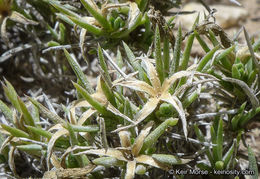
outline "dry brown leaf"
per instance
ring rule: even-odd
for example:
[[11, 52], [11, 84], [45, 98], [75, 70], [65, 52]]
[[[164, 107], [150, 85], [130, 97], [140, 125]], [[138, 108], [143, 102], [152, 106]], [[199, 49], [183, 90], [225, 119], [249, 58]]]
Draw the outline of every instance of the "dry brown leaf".
[[11, 170], [15, 176], [19, 178], [17, 174], [14, 160], [14, 153], [16, 148], [13, 146], [11, 146], [8, 153], [8, 164]]
[[61, 164], [58, 160], [55, 154], [52, 154], [50, 160], [52, 165], [57, 169], [63, 168], [61, 166]]
[[84, 45], [85, 39], [87, 32], [87, 30], [83, 28], [81, 28], [80, 35], [80, 39], [79, 37], [80, 41], [79, 44], [81, 51], [81, 53], [86, 63], [87, 62], [88, 62], [87, 58], [85, 54], [85, 50]]
[[72, 111], [69, 111], [70, 119], [69, 117], [70, 121], [69, 122], [74, 125], [76, 125], [77, 124], [76, 119], [75, 112], [74, 115]]
[[25, 25], [38, 25], [38, 22], [31, 20], [27, 18], [21, 14], [16, 11], [13, 11], [9, 18], [11, 20], [16, 22], [21, 23]]
[[1, 24], [1, 38], [5, 41], [3, 42], [8, 43], [9, 42], [6, 30], [6, 23], [8, 19], [8, 17], [4, 18]]
[[160, 99], [156, 98], [150, 98], [140, 111], [137, 113], [135, 118], [136, 118], [137, 123], [138, 123], [142, 122], [145, 118], [153, 112], [157, 106], [158, 102], [159, 104]]
[[126, 161], [127, 161], [127, 160], [122, 153], [123, 152], [121, 152], [118, 150], [111, 148], [106, 149], [108, 150], [104, 149], [88, 150], [81, 152], [75, 154], [75, 155], [90, 154], [105, 156], [113, 157], [119, 160]]
[[96, 113], [96, 110], [89, 108], [91, 109], [89, 109], [83, 113], [79, 120], [78, 121], [77, 125], [81, 126], [82, 125], [83, 125], [85, 121], [95, 113]]
[[139, 9], [137, 4], [134, 2], [129, 2], [129, 8], [128, 23], [128, 28], [130, 29], [135, 23], [141, 13], [140, 9]]
[[120, 142], [122, 147], [126, 147], [127, 148], [131, 146], [130, 135], [132, 134], [128, 131], [120, 131], [119, 134]]
[[100, 130], [100, 135], [103, 148], [107, 149], [108, 147], [107, 137], [106, 132], [106, 128], [104, 118], [100, 117], [98, 118], [99, 122]]
[[150, 132], [150, 130], [151, 130], [154, 123], [153, 121], [150, 121], [141, 131], [137, 138], [136, 138], [135, 142], [132, 147], [132, 152], [133, 156], [137, 157], [138, 156], [141, 149], [143, 145], [144, 140], [146, 137]]
[[47, 151], [47, 165], [49, 171], [51, 169], [50, 160], [53, 150], [52, 150], [57, 139], [62, 136], [70, 133], [65, 129], [63, 128], [59, 130], [55, 133], [53, 135], [50, 140], [48, 144]]
[[2, 153], [4, 149], [14, 137], [12, 136], [8, 136], [3, 142], [0, 149], [0, 153]]
[[74, 168], [64, 169], [60, 169], [53, 171], [49, 171], [45, 172], [43, 178], [46, 179], [58, 179], [73, 178], [77, 178], [86, 177], [86, 173], [87, 174], [93, 171], [93, 169], [97, 166], [93, 165], [90, 164], [83, 168]]
[[179, 79], [183, 77], [185, 77], [189, 76], [193, 74], [193, 72], [189, 71], [180, 71], [176, 73], [175, 73], [170, 77], [167, 79], [165, 79], [162, 85], [162, 93], [164, 93], [168, 92], [168, 91], [174, 82]]
[[177, 111], [181, 119], [183, 127], [184, 135], [186, 139], [187, 137], [187, 123], [185, 115], [185, 112], [182, 106], [182, 104], [176, 96], [171, 96], [170, 93], [168, 93], [161, 97], [161, 100], [167, 102], [172, 105], [173, 105], [173, 106]]
[[153, 64], [151, 62], [150, 63], [148, 59], [145, 59], [143, 60], [145, 64], [147, 69], [147, 73], [152, 85], [154, 89], [156, 94], [154, 95], [157, 95], [161, 93], [161, 83], [156, 70]]
[[153, 159], [151, 156], [145, 155], [141, 155], [135, 158], [137, 162], [137, 163], [141, 163], [156, 167], [167, 171], [168, 169], [167, 165], [162, 164]]
[[134, 160], [132, 161], [128, 161], [127, 163], [126, 172], [125, 179], [133, 179], [135, 175], [136, 161]]
[[96, 147], [88, 146], [73, 146], [75, 147], [70, 147], [65, 151], [61, 157], [60, 163], [61, 167], [66, 168], [66, 163], [65, 165], [67, 155], [70, 153], [75, 151], [76, 150], [84, 150], [82, 149], [86, 150], [95, 148]]
[[60, 124], [57, 124], [53, 126], [48, 130], [50, 132], [54, 130], [58, 130], [63, 128], [64, 127]]
[[117, 116], [119, 116], [131, 123], [134, 124], [136, 123], [133, 121], [127, 116], [123, 114], [117, 109], [112, 105], [109, 103], [108, 103], [106, 107], [107, 111], [108, 110]]
[[156, 93], [153, 87], [148, 84], [145, 82], [137, 80], [128, 80], [120, 83], [118, 83], [113, 86], [120, 86], [127, 87], [134, 90], [147, 93], [152, 96], [155, 96], [156, 94]]

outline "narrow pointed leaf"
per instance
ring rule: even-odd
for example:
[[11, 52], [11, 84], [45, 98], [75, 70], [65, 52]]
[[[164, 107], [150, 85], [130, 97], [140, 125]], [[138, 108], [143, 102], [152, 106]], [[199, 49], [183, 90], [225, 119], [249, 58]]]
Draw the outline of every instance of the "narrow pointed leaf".
[[175, 44], [174, 48], [173, 57], [170, 70], [170, 72], [171, 70], [170, 75], [172, 75], [177, 72], [179, 68], [180, 58], [181, 50], [182, 34], [182, 30], [181, 25], [179, 25], [178, 32], [178, 33]]
[[135, 158], [138, 164], [139, 163], [140, 163], [148, 165], [168, 171], [169, 170], [168, 166], [164, 164], [157, 161], [150, 156], [146, 155], [139, 155], [139, 156]]
[[142, 14], [137, 6], [135, 2], [129, 2], [129, 10], [127, 24], [127, 28], [124, 28], [124, 30], [120, 30], [115, 32], [111, 34], [111, 37], [116, 38], [122, 38], [127, 36], [134, 30], [142, 23]]
[[122, 86], [127, 87], [136, 91], [144, 92], [150, 94], [148, 95], [154, 96], [156, 93], [153, 87], [148, 84], [145, 82], [137, 80], [129, 80], [119, 83], [115, 84], [115, 86]]
[[96, 113], [96, 110], [89, 108], [91, 109], [89, 109], [85, 112], [84, 112], [78, 121], [77, 125], [78, 124], [80, 126], [84, 124], [86, 120], [90, 117], [95, 113]]
[[20, 145], [16, 146], [18, 149], [26, 152], [34, 152], [41, 151], [42, 150], [42, 146], [37, 144], [29, 144], [25, 145]]
[[165, 78], [166, 76], [167, 78], [169, 73], [170, 59], [170, 54], [169, 43], [169, 39], [167, 38], [164, 39], [163, 54], [164, 70], [163, 70]]
[[111, 28], [111, 26], [106, 19], [101, 13], [100, 11], [95, 4], [95, 2], [91, 0], [80, 0], [81, 2], [89, 13], [94, 17], [95, 17], [95, 18], [100, 24], [101, 25], [106, 29], [110, 30]]
[[164, 64], [162, 60], [161, 51], [161, 42], [159, 28], [157, 23], [155, 34], [154, 40], [155, 48], [155, 54], [156, 66], [156, 70], [161, 83], [163, 83], [164, 79], [164, 72], [163, 74], [164, 67], [163, 69], [164, 65]]
[[16, 22], [26, 25], [38, 25], [38, 22], [31, 20], [27, 18], [23, 15], [16, 11], [13, 11], [10, 17], [8, 18]]
[[43, 116], [48, 118], [53, 122], [57, 124], [58, 123], [64, 124], [65, 122], [64, 120], [54, 113], [47, 109], [47, 108], [37, 101], [30, 97], [27, 97], [40, 111]]
[[198, 65], [197, 70], [198, 71], [200, 72], [204, 70], [203, 69], [213, 56], [216, 51], [220, 48], [220, 46], [216, 46], [206, 54], [201, 60]]
[[126, 161], [128, 160], [124, 157], [123, 153], [118, 150], [111, 148], [107, 148], [109, 149], [94, 149], [88, 150], [74, 154], [76, 155], [91, 154], [95, 155], [106, 156], [113, 157], [119, 160]]
[[135, 175], [136, 163], [135, 159], [134, 161], [128, 161], [126, 167], [126, 172], [125, 179], [133, 179]]
[[168, 94], [166, 95], [162, 97], [161, 96], [161, 100], [162, 100], [171, 104], [172, 104], [174, 108], [175, 108], [179, 115], [181, 119], [183, 127], [183, 132], [186, 139], [187, 137], [188, 132], [187, 129], [187, 123], [184, 110], [182, 104], [177, 97], [172, 97], [170, 96], [172, 95]]
[[50, 162], [53, 151], [53, 146], [54, 148], [55, 143], [58, 139], [59, 138], [64, 135], [69, 133], [66, 129], [62, 128], [59, 130], [54, 134], [52, 136], [48, 144], [47, 151], [47, 166], [49, 171], [51, 169], [51, 165]]
[[96, 165], [101, 165], [107, 167], [115, 167], [113, 166], [122, 167], [124, 164], [124, 162], [117, 159], [113, 157], [102, 157], [98, 158], [91, 161]]
[[184, 161], [183, 161], [177, 157], [172, 155], [164, 154], [153, 154], [152, 157], [153, 158], [157, 161], [161, 163], [166, 164], [171, 166], [173, 165], [184, 164]]
[[92, 94], [95, 91], [92, 88], [85, 75], [82, 71], [81, 68], [76, 60], [76, 59], [73, 58], [65, 48], [64, 51], [64, 52], [67, 59], [70, 65], [77, 77], [80, 81], [81, 83], [88, 92]]
[[71, 125], [71, 128], [76, 132], [98, 132], [99, 131], [99, 127], [96, 125], [81, 126], [75, 125]]
[[131, 147], [130, 134], [131, 136], [130, 132], [126, 131], [121, 131], [117, 134], [119, 134], [120, 142], [121, 146], [127, 148], [127, 147]]
[[188, 38], [186, 46], [184, 50], [183, 55], [180, 66], [179, 70], [185, 70], [187, 69], [190, 56], [193, 43], [194, 39], [194, 33], [192, 33]]
[[158, 139], [165, 131], [169, 126], [173, 126], [177, 124], [178, 119], [175, 119], [171, 118], [169, 119], [168, 119], [161, 124], [155, 129], [145, 138], [141, 152], [143, 152], [148, 148], [153, 146], [158, 140]]
[[136, 138], [135, 142], [132, 147], [132, 153], [135, 157], [139, 155], [139, 153], [143, 146], [144, 141], [146, 137], [150, 132], [150, 129], [151, 131], [153, 125], [153, 121], [150, 121], [141, 131], [137, 138]]
[[254, 109], [258, 107], [260, 103], [259, 102], [259, 101], [255, 95], [251, 88], [249, 88], [247, 84], [244, 81], [236, 79], [225, 77], [226, 78], [222, 78], [222, 80], [237, 84], [238, 85], [241, 87], [250, 100]]
[[161, 85], [160, 78], [158, 76], [158, 71], [157, 73], [156, 69], [151, 62], [150, 63], [148, 59], [145, 59], [143, 60], [145, 64], [147, 69], [147, 73], [153, 88], [154, 88], [156, 96], [157, 95], [161, 92]]
[[17, 99], [19, 103], [21, 110], [25, 120], [26, 124], [31, 126], [35, 126], [35, 124], [34, 120], [31, 115], [30, 113], [23, 102], [18, 96]]
[[9, 81], [5, 80], [6, 86], [2, 83], [2, 84], [5, 94], [12, 104], [18, 111], [18, 112], [22, 113], [17, 97], [18, 96], [14, 88]]
[[8, 132], [13, 136], [18, 137], [30, 138], [29, 134], [28, 134], [25, 132], [19, 129], [15, 128], [9, 126], [4, 124], [0, 124], [2, 128]]
[[232, 145], [224, 156], [223, 158], [224, 166], [223, 168], [226, 168], [231, 160], [230, 159], [232, 158], [234, 150], [235, 144], [234, 146], [235, 142], [234, 141]]
[[111, 79], [111, 77], [109, 75], [108, 68], [104, 58], [102, 50], [99, 44], [98, 45], [98, 56], [100, 64], [101, 67], [104, 72], [105, 79], [108, 80], [108, 84], [112, 84]]
[[150, 98], [140, 111], [137, 113], [135, 118], [137, 122], [138, 123], [142, 122], [144, 119], [154, 111], [157, 106], [159, 102], [159, 99], [157, 98]]
[[109, 103], [107, 106], [106, 105], [108, 111], [119, 117], [124, 119], [129, 122], [133, 124], [134, 124], [136, 123], [127, 116], [120, 112], [119, 110]]
[[4, 115], [8, 121], [8, 122], [13, 123], [13, 113], [11, 109], [1, 100], [0, 101], [0, 110]]
[[210, 49], [207, 44], [200, 36], [196, 30], [194, 32], [196, 38], [205, 52], [207, 53], [211, 50]]
[[80, 94], [90, 103], [88, 104], [91, 104], [93, 108], [94, 108], [102, 114], [107, 115], [108, 115], [108, 111], [106, 110], [105, 106], [104, 106], [97, 101], [92, 97], [91, 97], [89, 93], [79, 85], [78, 84], [73, 82], [74, 87], [75, 87]]
[[219, 121], [217, 133], [217, 143], [218, 159], [221, 160], [222, 160], [223, 142], [223, 121], [221, 118]]
[[244, 127], [250, 119], [252, 119], [256, 114], [260, 113], [260, 106], [255, 109], [251, 109], [247, 114], [243, 115], [239, 121], [239, 127]]
[[248, 149], [248, 153], [249, 167], [248, 167], [250, 171], [254, 171], [254, 175], [250, 176], [254, 179], [258, 179], [258, 168], [255, 156], [253, 151], [251, 147], [249, 145]]
[[232, 46], [226, 49], [217, 56], [213, 62], [213, 64], [217, 64], [217, 62], [226, 57], [228, 56], [226, 55], [228, 55], [235, 49], [235, 45]]
[[59, 1], [53, 0], [44, 0], [47, 1], [49, 3], [62, 13], [67, 15], [79, 18], [79, 15], [68, 9], [62, 5], [61, 5]]
[[136, 59], [135, 55], [134, 54], [125, 42], [123, 40], [123, 46], [125, 50], [129, 64], [133, 67], [134, 71], [138, 71], [140, 73], [138, 73], [140, 81], [141, 80], [145, 80], [146, 82], [147, 75], [146, 77], [143, 69], [139, 63]]
[[85, 29], [89, 32], [95, 35], [101, 35], [103, 33], [102, 29], [101, 29], [98, 27], [92, 24], [89, 24], [91, 23], [81, 17], [80, 18], [78, 17], [68, 16], [69, 19], [77, 25]]
[[50, 139], [52, 137], [52, 133], [47, 131], [40, 128], [35, 127], [31, 126], [26, 126], [26, 128], [27, 128], [31, 131], [36, 134], [47, 138], [48, 139]]
[[[260, 65], [258, 61], [255, 56], [253, 47], [252, 47], [249, 36], [244, 26], [243, 25], [244, 34], [246, 39], [247, 45], [249, 49], [251, 55], [251, 59], [252, 58], [255, 65], [257, 69], [259, 77], [260, 75]], [[260, 83], [260, 79], [258, 79], [259, 84]]]
[[104, 81], [102, 77], [101, 76], [100, 81], [101, 87], [103, 92], [107, 99], [113, 106], [117, 107], [115, 96], [111, 88], [110, 86], [109, 88], [109, 86], [105, 80]]

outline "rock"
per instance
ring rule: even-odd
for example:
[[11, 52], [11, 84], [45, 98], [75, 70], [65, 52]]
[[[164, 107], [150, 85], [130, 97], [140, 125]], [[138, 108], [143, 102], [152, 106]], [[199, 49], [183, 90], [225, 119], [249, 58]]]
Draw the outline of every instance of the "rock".
[[[214, 15], [216, 18], [216, 23], [222, 27], [223, 28], [228, 28], [239, 25], [241, 21], [247, 20], [246, 19], [249, 14], [247, 10], [241, 7], [225, 5], [213, 5], [209, 7], [216, 9], [217, 11]], [[204, 6], [198, 3], [187, 3], [182, 9], [182, 11], [193, 11], [200, 12], [200, 21], [201, 23], [204, 19], [204, 11], [207, 15], [208, 13]], [[198, 14], [199, 13], [192, 13], [194, 14], [182, 15], [181, 15], [177, 18], [179, 22], [181, 22], [182, 25], [185, 29], [190, 30]]]

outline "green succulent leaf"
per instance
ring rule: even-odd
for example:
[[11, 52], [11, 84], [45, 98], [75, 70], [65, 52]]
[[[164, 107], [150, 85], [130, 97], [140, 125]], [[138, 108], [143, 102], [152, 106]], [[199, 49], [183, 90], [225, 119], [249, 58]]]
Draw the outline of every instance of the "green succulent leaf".
[[114, 166], [113, 167], [115, 166], [120, 167], [124, 166], [125, 162], [119, 160], [113, 157], [102, 157], [98, 158], [91, 161], [96, 165], [101, 165], [106, 167], [110, 167]]
[[42, 150], [42, 146], [37, 144], [29, 144], [25, 145], [19, 145], [15, 147], [18, 148], [20, 150], [27, 152], [41, 151]]
[[35, 127], [31, 126], [27, 126], [25, 127], [29, 129], [29, 130], [37, 135], [38, 135], [48, 138], [46, 139], [50, 139], [52, 137], [52, 133], [40, 128]]
[[153, 158], [158, 161], [164, 164], [170, 165], [174, 165], [183, 164], [182, 160], [175, 156], [166, 154], [153, 154], [152, 157]]
[[177, 124], [178, 120], [178, 119], [171, 118], [166, 120], [162, 123], [155, 129], [145, 138], [141, 152], [141, 153], [145, 151], [147, 148], [151, 147], [156, 143], [158, 139], [165, 131], [169, 126], [173, 126]]
[[99, 127], [100, 126], [94, 125], [81, 126], [75, 125], [71, 125], [71, 128], [76, 132], [98, 132], [100, 130]]
[[12, 127], [9, 126], [4, 124], [0, 124], [2, 128], [8, 132], [13, 136], [15, 137], [19, 137], [30, 138], [29, 134], [19, 129]]

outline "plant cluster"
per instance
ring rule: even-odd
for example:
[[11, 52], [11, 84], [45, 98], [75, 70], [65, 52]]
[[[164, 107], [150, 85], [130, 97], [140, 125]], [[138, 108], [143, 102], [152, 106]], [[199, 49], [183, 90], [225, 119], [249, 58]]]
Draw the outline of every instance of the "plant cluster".
[[[172, 31], [174, 18], [166, 22], [159, 12], [151, 13], [148, 0], [124, 1], [105, 1], [81, 0], [78, 8], [57, 0], [46, 0], [42, 2], [61, 20], [56, 27], [46, 26], [53, 38], [46, 44], [52, 49], [63, 49], [52, 53], [57, 59], [64, 58], [70, 66], [67, 67], [61, 63], [63, 69], [72, 68], [77, 80], [72, 81], [75, 97], [74, 101], [59, 105], [52, 102], [46, 95], [21, 98], [10, 82], [5, 79], [2, 83], [4, 93], [10, 105], [0, 99], [0, 109], [4, 116], [1, 120], [0, 127], [1, 138], [0, 159], [2, 163], [8, 163], [5, 175], [12, 175], [16, 177], [23, 177], [17, 163], [18, 158], [24, 159], [31, 168], [31, 177], [58, 178], [114, 178], [167, 178], [173, 175], [177, 178], [185, 178], [181, 175], [173, 174], [169, 171], [177, 169], [199, 169], [210, 172], [207, 176], [213, 178], [244, 177], [209, 174], [215, 170], [242, 170], [241, 159], [249, 160], [248, 169], [254, 172], [253, 178], [258, 178], [258, 165], [251, 147], [247, 145], [244, 137], [247, 132], [248, 125], [259, 118], [260, 106], [259, 102], [260, 74], [259, 54], [260, 40], [251, 39], [244, 28], [244, 33], [247, 44], [242, 46], [237, 41], [238, 34], [231, 40], [219, 26], [205, 18], [205, 22], [199, 22], [197, 18], [190, 32], [184, 35], [180, 24], [176, 33]], [[91, 44], [98, 57], [99, 74], [97, 78], [97, 84], [94, 89], [76, 57], [83, 58], [89, 63], [84, 46], [88, 34], [94, 40]], [[64, 24], [72, 25], [76, 33], [80, 27], [79, 44], [81, 55], [74, 55], [76, 51], [65, 49], [66, 44], [70, 41], [68, 30], [72, 29]], [[203, 57], [198, 59], [191, 56], [194, 39], [198, 41], [205, 53]], [[138, 47], [132, 44], [130, 36], [137, 38], [144, 39], [149, 48], [133, 50]], [[238, 148], [243, 144], [248, 150], [248, 159]], [[177, 6], [180, 1], [162, 1], [166, 4], [170, 2]], [[43, 13], [35, 1], [35, 8], [39, 13]], [[182, 49], [182, 43], [186, 39], [184, 51]], [[122, 43], [122, 48], [113, 48]], [[210, 43], [206, 42], [205, 37]]]

